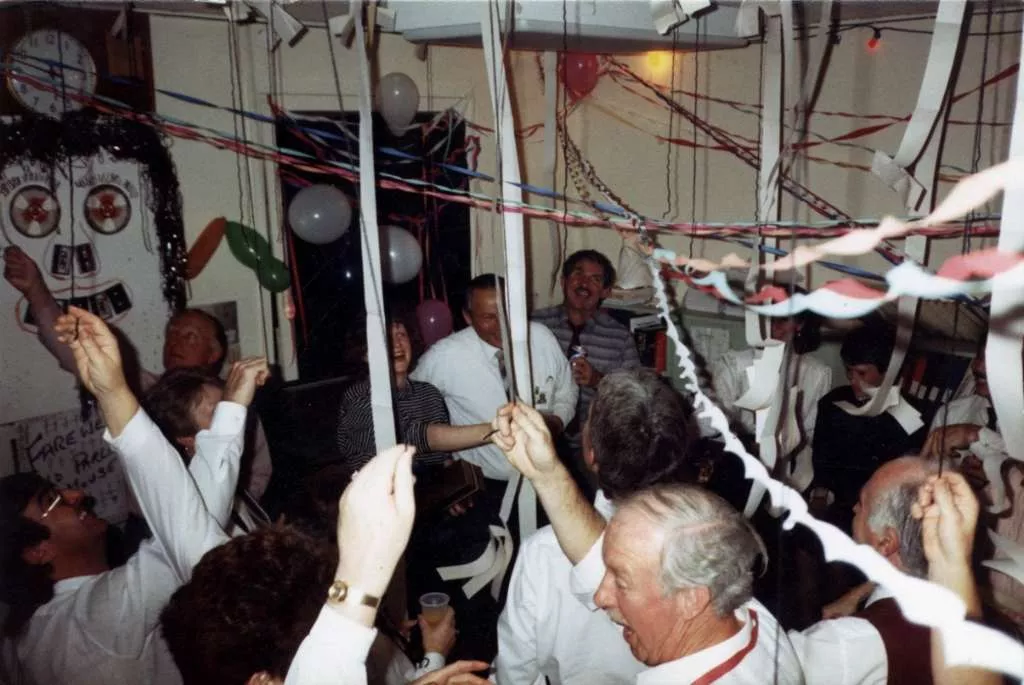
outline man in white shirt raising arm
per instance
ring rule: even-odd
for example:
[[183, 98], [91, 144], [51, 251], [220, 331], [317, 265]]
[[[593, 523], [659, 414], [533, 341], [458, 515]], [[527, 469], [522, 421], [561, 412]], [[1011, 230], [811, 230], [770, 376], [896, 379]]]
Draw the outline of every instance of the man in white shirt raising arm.
[[[594, 685], [631, 682], [645, 666], [633, 657], [619, 629], [604, 612], [594, 612], [573, 597], [568, 580], [573, 565], [560, 548], [550, 525], [540, 530], [524, 542], [512, 574], [507, 601], [498, 624], [497, 680], [504, 685], [532, 685], [540, 675], [546, 677], [551, 685]], [[581, 431], [583, 460], [597, 475], [599, 490], [593, 506], [603, 518], [611, 518], [617, 502], [653, 484], [695, 482], [696, 468], [690, 453], [698, 437], [691, 410], [680, 394], [650, 369], [610, 371], [600, 382]]]
[[793, 649], [769, 612], [752, 598], [753, 565], [758, 555], [765, 555], [763, 543], [744, 518], [721, 498], [694, 485], [655, 486], [623, 501], [608, 525], [606, 540], [600, 536], [604, 521], [584, 500], [555, 454], [550, 435], [537, 411], [522, 405], [503, 408], [495, 422], [499, 432], [493, 438], [516, 468], [533, 481], [564, 552], [576, 565], [570, 577], [577, 598], [605, 609], [613, 621], [623, 626], [623, 634], [635, 658], [651, 668], [636, 675], [638, 685], [693, 683], [761, 683], [769, 680], [787, 685], [805, 682]]
[[[229, 509], [242, 447], [246, 408], [266, 372], [265, 363], [251, 365], [216, 408], [211, 428], [197, 436], [197, 481], [215, 490], [201, 494], [181, 459], [141, 409], [125, 380], [117, 341], [101, 319], [75, 307], [55, 325], [61, 340], [71, 347], [81, 382], [96, 398], [108, 427], [105, 438], [117, 454], [154, 536], [120, 568], [108, 568], [104, 545], [106, 523], [92, 514], [88, 500], [81, 491], [61, 489], [32, 474], [16, 474], [0, 481], [0, 526], [5, 538], [2, 548], [2, 590], [18, 609], [5, 624], [5, 634], [14, 641], [21, 675], [30, 683], [121, 684], [177, 684], [181, 680], [158, 630], [158, 614], [174, 590], [188, 578], [194, 565], [206, 551], [228, 539], [205, 505]], [[202, 455], [207, 451], [218, 453], [212, 460]]]

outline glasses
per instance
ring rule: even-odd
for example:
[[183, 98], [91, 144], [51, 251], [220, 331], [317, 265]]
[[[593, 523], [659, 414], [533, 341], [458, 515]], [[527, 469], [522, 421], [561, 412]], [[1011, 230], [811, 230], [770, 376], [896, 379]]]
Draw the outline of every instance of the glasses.
[[49, 505], [44, 510], [40, 518], [44, 519], [59, 505], [65, 500], [61, 492], [56, 492], [51, 495], [53, 499]]

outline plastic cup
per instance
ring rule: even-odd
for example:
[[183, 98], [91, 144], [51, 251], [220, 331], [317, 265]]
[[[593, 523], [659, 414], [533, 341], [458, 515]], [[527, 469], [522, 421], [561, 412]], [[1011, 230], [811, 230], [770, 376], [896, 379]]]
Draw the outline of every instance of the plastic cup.
[[450, 596], [441, 592], [430, 592], [421, 596], [419, 600], [421, 608], [421, 614], [427, 622], [432, 625], [439, 623], [444, 617], [450, 602]]

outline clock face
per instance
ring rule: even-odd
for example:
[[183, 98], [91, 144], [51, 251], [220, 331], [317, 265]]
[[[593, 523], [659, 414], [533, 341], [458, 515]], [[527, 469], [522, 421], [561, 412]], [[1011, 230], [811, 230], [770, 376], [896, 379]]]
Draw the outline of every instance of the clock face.
[[56, 29], [49, 28], [29, 32], [16, 42], [7, 55], [7, 85], [14, 97], [27, 109], [52, 117], [59, 117], [66, 112], [81, 109], [87, 100], [96, 92], [97, 74], [95, 62], [85, 46], [75, 38]]

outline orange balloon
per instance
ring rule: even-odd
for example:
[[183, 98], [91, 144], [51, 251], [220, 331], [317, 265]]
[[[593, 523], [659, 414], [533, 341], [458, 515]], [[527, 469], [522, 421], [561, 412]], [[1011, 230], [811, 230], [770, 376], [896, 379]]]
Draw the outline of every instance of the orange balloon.
[[218, 217], [208, 223], [189, 250], [186, 259], [186, 279], [191, 280], [197, 277], [204, 269], [218, 248], [224, 238], [227, 221], [224, 217]]

